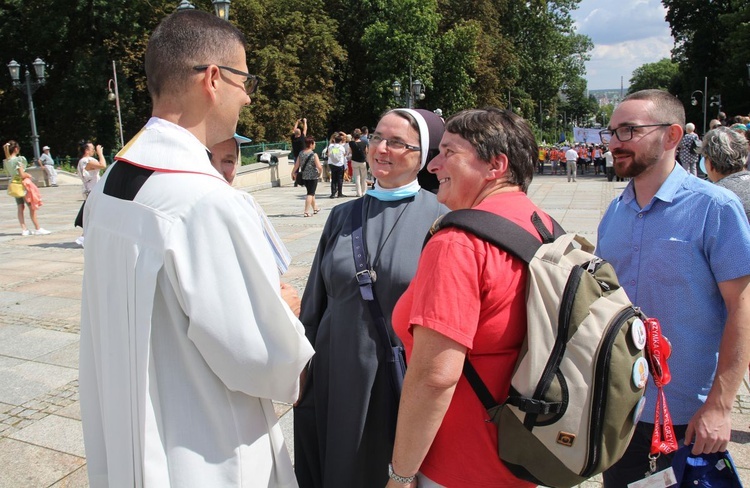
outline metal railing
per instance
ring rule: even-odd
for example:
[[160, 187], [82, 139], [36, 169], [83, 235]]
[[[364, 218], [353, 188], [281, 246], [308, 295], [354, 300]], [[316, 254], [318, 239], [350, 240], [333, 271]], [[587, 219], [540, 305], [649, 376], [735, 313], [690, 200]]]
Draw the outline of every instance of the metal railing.
[[[240, 150], [241, 162], [242, 165], [252, 164], [257, 162], [257, 154], [262, 152], [269, 151], [280, 150], [291, 151], [291, 143], [283, 142], [276, 143], [269, 143], [251, 144], [243, 145]], [[322, 151], [328, 144], [328, 140], [316, 141], [316, 143], [314, 151], [320, 156]], [[291, 154], [290, 156], [290, 162], [292, 162]]]
[[[257, 154], [261, 152], [279, 150], [286, 150], [291, 151], [291, 142], [276, 142], [274, 143], [269, 143], [247, 144], [242, 146], [240, 150], [241, 162], [242, 165], [252, 164], [257, 162]], [[72, 172], [76, 172], [78, 161], [81, 158], [70, 156], [53, 157], [56, 167], [67, 166], [71, 168]], [[320, 157], [322, 151], [328, 144], [327, 140], [316, 141], [315, 151]], [[117, 152], [114, 152], [104, 157], [108, 165], [112, 163]]]

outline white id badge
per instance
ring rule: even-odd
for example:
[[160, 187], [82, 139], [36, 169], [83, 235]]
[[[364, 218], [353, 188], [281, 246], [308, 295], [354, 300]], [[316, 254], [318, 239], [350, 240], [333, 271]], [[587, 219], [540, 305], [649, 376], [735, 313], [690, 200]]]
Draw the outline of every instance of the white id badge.
[[668, 468], [653, 474], [644, 479], [628, 484], [628, 488], [666, 488], [676, 484], [677, 482], [672, 466]]

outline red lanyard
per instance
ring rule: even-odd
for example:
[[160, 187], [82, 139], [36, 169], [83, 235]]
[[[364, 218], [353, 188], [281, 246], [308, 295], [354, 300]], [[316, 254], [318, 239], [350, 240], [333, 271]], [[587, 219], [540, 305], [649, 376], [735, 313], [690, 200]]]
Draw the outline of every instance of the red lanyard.
[[659, 321], [654, 318], [648, 318], [645, 322], [648, 336], [647, 347], [647, 355], [654, 382], [658, 390], [656, 403], [655, 418], [650, 451], [650, 457], [657, 456], [661, 453], [668, 454], [677, 450], [678, 446], [674, 431], [672, 419], [668, 409], [663, 387], [671, 381], [671, 375], [668, 365], [667, 360], [671, 353], [671, 346], [666, 338], [661, 333]]

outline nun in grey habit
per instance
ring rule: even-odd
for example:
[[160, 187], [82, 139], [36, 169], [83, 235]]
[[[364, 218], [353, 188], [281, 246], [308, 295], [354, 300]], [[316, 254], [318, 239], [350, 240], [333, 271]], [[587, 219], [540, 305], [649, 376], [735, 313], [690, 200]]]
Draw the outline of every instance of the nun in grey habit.
[[423, 240], [432, 223], [449, 209], [437, 202], [435, 195], [421, 188], [416, 175], [437, 152], [444, 125], [441, 118], [427, 110], [396, 109], [384, 114], [370, 140], [368, 162], [377, 184], [361, 200], [361, 204], [351, 201], [334, 207], [325, 225], [302, 299], [300, 319], [315, 350], [315, 355], [308, 368], [300, 400], [294, 410], [294, 443], [297, 480], [301, 488], [372, 487], [382, 488], [388, 482], [388, 467], [392, 454], [398, 403], [390, 382], [389, 368], [384, 361], [385, 348], [367, 304], [363, 299], [358, 285], [352, 247], [352, 211], [359, 206], [362, 214], [362, 231], [366, 246], [367, 263], [376, 276], [373, 287], [393, 343], [400, 343], [391, 326], [391, 315], [393, 308], [415, 274]]

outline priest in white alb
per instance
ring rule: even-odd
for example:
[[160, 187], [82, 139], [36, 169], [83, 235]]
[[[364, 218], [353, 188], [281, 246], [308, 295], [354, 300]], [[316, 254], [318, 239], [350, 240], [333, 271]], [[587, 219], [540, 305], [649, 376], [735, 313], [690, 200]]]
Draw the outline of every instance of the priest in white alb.
[[179, 11], [165, 18], [150, 38], [146, 54], [146, 72], [153, 103], [153, 118], [122, 150], [89, 197], [85, 207], [84, 230], [86, 240], [81, 319], [80, 372], [81, 410], [90, 486], [99, 487], [297, 487], [271, 399], [294, 403], [298, 395], [300, 373], [313, 354], [301, 325], [280, 294], [279, 272], [256, 210], [211, 167], [208, 147], [233, 136], [241, 108], [249, 103], [256, 79], [247, 72], [243, 35], [229, 23], [202, 11]]

